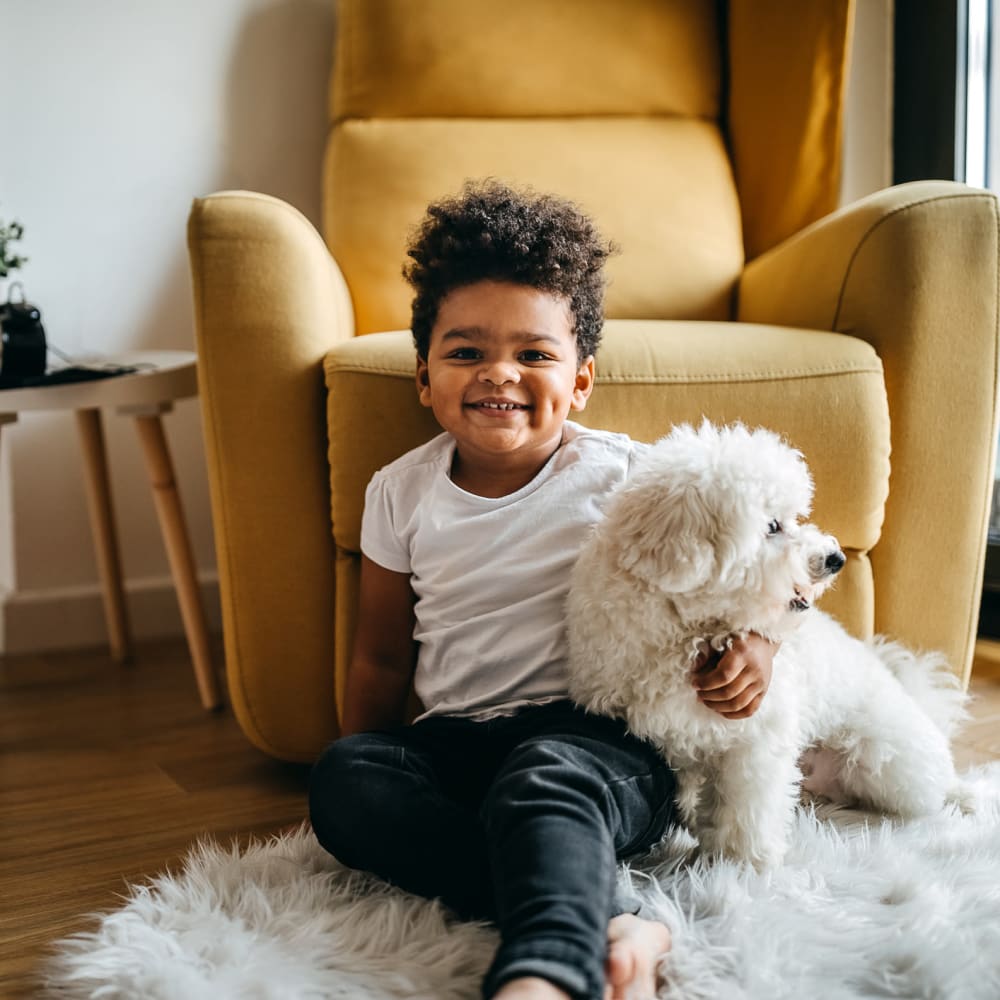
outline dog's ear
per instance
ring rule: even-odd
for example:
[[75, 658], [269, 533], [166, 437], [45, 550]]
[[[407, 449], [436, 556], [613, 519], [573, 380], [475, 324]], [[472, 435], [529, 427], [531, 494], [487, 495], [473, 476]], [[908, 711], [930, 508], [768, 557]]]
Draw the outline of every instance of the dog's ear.
[[712, 540], [714, 518], [705, 504], [703, 495], [696, 487], [689, 485], [673, 491], [665, 490], [662, 483], [651, 482], [643, 485], [636, 484], [619, 495], [608, 513], [608, 527], [618, 548], [618, 562], [624, 568], [667, 593], [685, 593], [704, 585], [710, 578], [715, 566], [715, 547]]

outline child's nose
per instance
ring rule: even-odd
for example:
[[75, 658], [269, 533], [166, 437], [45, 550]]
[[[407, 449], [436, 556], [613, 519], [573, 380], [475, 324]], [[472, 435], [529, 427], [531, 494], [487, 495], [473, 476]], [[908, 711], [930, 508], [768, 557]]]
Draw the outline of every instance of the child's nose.
[[496, 361], [485, 364], [480, 372], [480, 380], [497, 386], [519, 381], [519, 372], [516, 365], [508, 362]]

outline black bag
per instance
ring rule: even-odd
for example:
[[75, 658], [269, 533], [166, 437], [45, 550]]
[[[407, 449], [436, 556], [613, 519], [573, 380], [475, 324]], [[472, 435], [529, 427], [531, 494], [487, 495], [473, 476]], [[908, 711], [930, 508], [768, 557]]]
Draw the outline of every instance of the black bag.
[[[24, 300], [22, 291], [21, 302], [8, 301], [0, 306], [0, 379], [4, 382], [16, 382], [27, 377], [43, 375], [46, 369], [47, 351], [45, 335], [38, 308]], [[16, 283], [11, 289], [20, 288]]]

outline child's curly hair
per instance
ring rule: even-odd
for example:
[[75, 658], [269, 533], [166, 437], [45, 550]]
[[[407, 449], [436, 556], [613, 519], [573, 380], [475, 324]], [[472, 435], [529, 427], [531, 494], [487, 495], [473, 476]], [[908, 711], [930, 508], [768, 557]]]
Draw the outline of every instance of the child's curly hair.
[[442, 300], [453, 289], [484, 280], [507, 281], [563, 296], [569, 301], [580, 362], [597, 351], [603, 325], [604, 263], [617, 249], [602, 238], [591, 220], [573, 203], [554, 195], [514, 189], [492, 178], [477, 182], [467, 182], [459, 195], [430, 204], [423, 222], [412, 233], [402, 274], [415, 291], [412, 307], [412, 332], [418, 354], [426, 359], [432, 329]]

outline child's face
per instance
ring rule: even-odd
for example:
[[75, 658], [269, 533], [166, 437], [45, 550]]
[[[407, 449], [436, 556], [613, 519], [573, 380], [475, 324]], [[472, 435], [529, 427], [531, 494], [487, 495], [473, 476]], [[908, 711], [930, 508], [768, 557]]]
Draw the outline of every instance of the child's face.
[[530, 287], [505, 282], [483, 281], [453, 290], [442, 301], [431, 334], [427, 358], [417, 361], [417, 385], [422, 405], [432, 408], [438, 423], [456, 438], [462, 458], [496, 459], [504, 455], [545, 462], [561, 441], [563, 424], [570, 411], [583, 409], [593, 387], [594, 363], [592, 356], [580, 364], [567, 299]]

